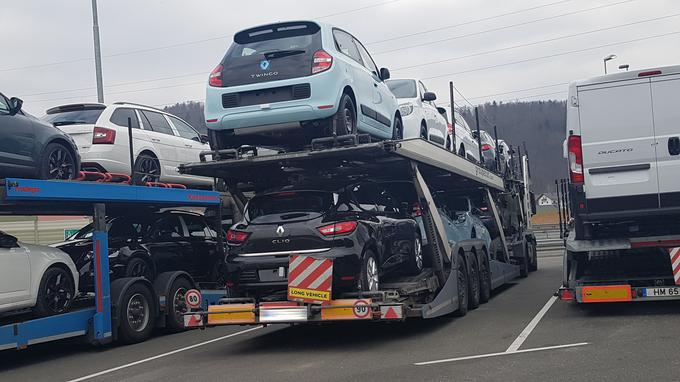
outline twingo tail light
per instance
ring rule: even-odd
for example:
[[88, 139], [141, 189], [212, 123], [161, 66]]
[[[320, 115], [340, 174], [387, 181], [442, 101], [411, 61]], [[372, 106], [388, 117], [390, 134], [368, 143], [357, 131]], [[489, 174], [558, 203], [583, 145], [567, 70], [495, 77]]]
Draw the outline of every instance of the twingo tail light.
[[331, 68], [333, 60], [332, 56], [328, 53], [323, 50], [319, 50], [314, 53], [313, 57], [312, 68], [312, 74], [315, 74], [323, 72]]
[[567, 142], [568, 150], [569, 166], [570, 176], [570, 180], [572, 184], [580, 184], [584, 182], [583, 163], [583, 157], [581, 141], [581, 136], [577, 135], [570, 135]]
[[223, 87], [222, 76], [223, 65], [220, 64], [210, 73], [209, 78], [209, 85], [213, 87]]

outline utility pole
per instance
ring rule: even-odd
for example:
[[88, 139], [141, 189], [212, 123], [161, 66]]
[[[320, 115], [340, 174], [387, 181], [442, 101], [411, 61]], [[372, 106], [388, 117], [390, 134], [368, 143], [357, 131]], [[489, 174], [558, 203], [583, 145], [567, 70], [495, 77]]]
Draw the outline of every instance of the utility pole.
[[452, 141], [451, 145], [452, 151], [456, 154], [458, 154], [458, 149], [456, 139], [456, 123], [455, 112], [454, 105], [455, 107], [454, 92], [454, 85], [452, 81], [449, 82], [450, 98], [451, 115], [452, 133]]
[[92, 0], [93, 29], [94, 41], [95, 63], [96, 77], [97, 91], [98, 103], [104, 103], [103, 83], [102, 76], [100, 41], [98, 20], [97, 7], [97, 0]]

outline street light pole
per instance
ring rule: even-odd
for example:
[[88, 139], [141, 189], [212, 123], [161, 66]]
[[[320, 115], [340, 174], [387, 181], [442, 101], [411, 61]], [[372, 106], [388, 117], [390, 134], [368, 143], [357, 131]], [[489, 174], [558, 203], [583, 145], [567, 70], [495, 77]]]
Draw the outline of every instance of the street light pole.
[[101, 59], [100, 42], [98, 19], [97, 8], [97, 0], [92, 0], [93, 29], [94, 41], [95, 63], [96, 76], [97, 92], [98, 102], [103, 104], [104, 100]]
[[612, 54], [607, 56], [603, 59], [604, 69], [604, 73], [607, 74], [607, 61], [617, 58], [617, 56]]

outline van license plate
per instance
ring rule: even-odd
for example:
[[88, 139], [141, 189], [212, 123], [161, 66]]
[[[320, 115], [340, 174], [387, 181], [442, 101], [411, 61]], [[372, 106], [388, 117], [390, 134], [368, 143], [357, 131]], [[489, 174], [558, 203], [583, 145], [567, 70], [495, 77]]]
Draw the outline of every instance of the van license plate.
[[680, 297], [680, 287], [660, 287], [658, 288], [645, 288], [644, 290], [645, 292], [643, 297]]

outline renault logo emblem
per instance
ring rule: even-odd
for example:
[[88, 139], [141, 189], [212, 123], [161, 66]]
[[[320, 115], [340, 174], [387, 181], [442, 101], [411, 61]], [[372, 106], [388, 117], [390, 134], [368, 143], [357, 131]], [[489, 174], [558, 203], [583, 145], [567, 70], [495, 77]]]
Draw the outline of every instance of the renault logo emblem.
[[263, 70], [267, 70], [270, 65], [270, 62], [267, 60], [262, 60], [260, 63], [260, 68]]
[[277, 235], [280, 237], [284, 236], [285, 230], [283, 226], [278, 226], [278, 228], [276, 230]]

